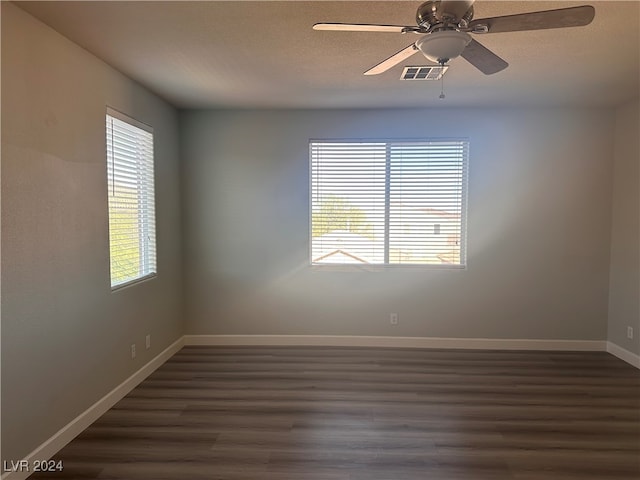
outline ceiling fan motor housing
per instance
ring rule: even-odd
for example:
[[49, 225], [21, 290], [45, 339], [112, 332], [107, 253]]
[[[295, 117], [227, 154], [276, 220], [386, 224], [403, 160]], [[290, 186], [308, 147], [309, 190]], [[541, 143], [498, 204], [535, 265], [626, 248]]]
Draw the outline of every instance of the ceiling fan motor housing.
[[428, 30], [437, 25], [447, 23], [457, 26], [459, 25], [465, 28], [473, 17], [473, 6], [470, 6], [463, 15], [458, 18], [445, 10], [445, 6], [443, 6], [441, 0], [430, 0], [420, 5], [417, 10], [416, 15], [416, 23], [421, 27]]

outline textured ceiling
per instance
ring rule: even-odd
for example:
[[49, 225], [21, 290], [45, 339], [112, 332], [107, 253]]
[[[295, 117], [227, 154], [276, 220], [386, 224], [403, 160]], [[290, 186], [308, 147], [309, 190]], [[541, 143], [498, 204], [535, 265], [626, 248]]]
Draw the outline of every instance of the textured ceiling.
[[430, 64], [420, 53], [378, 77], [361, 75], [364, 71], [417, 39], [411, 34], [313, 31], [314, 22], [374, 23], [415, 25], [415, 11], [421, 2], [391, 1], [237, 1], [120, 2], [116, 1], [70, 2], [16, 2], [20, 7], [180, 108], [299, 108], [376, 107], [569, 105], [613, 106], [638, 97], [640, 62], [640, 1], [556, 2], [478, 0], [475, 4], [475, 18], [479, 18], [588, 4], [596, 6], [595, 20], [589, 26], [554, 30], [478, 35], [473, 37], [510, 63], [509, 69], [487, 77], [461, 58], [453, 59], [445, 76], [446, 100], [439, 99], [440, 82], [400, 82], [401, 66]]

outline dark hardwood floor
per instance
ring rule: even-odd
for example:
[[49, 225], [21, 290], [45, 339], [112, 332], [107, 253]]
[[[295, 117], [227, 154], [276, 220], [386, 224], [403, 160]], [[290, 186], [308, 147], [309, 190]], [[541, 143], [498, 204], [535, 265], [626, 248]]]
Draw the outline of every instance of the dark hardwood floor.
[[640, 371], [604, 352], [526, 352], [355, 348], [185, 347], [56, 456], [64, 462], [63, 473], [33, 475], [31, 479], [270, 480], [515, 480], [640, 479]]

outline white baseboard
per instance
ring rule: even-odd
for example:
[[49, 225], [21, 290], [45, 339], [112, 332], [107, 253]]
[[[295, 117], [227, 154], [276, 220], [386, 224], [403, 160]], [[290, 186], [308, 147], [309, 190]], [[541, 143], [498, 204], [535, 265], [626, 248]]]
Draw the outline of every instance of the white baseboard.
[[[35, 460], [41, 460], [50, 459], [66, 445], [112, 407], [172, 356], [184, 346], [184, 337], [181, 337], [162, 352], [86, 410], [23, 459], [27, 462], [25, 465], [33, 466]], [[0, 480], [25, 480], [32, 472], [26, 472], [16, 471], [14, 472], [7, 472], [1, 476]]]
[[511, 339], [465, 338], [410, 337], [360, 336], [303, 335], [184, 335], [184, 345], [253, 346], [331, 346], [354, 347], [432, 348], [471, 349], [530, 350], [606, 351], [606, 341], [582, 340]]
[[640, 369], [640, 356], [625, 349], [621, 347], [616, 344], [609, 341], [607, 342], [606, 351], [635, 367]]

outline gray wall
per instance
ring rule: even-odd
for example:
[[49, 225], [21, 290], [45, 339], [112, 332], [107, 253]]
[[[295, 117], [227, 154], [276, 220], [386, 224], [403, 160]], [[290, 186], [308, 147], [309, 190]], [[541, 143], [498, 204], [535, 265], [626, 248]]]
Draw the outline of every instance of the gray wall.
[[[173, 108], [10, 3], [2, 2], [2, 419], [2, 460], [21, 459], [183, 334], [182, 314], [178, 146], [178, 117]], [[104, 117], [106, 104], [155, 127], [158, 260], [158, 278], [114, 293], [110, 291]], [[144, 335], [152, 334], [152, 349], [144, 350]], [[138, 358], [130, 359], [130, 343], [138, 345]]]
[[[613, 196], [613, 208], [611, 234], [611, 256], [609, 310], [608, 340], [636, 354], [640, 354], [640, 141], [638, 137], [640, 130], [640, 108], [637, 100], [616, 110], [615, 126]], [[626, 333], [628, 325], [634, 329], [634, 339], [628, 339]]]
[[[614, 118], [611, 110], [581, 109], [500, 110], [450, 109], [446, 110], [334, 111], [220, 111], [184, 112], [181, 121], [187, 334], [314, 334], [605, 340], [607, 324], [613, 137]], [[459, 271], [397, 269], [374, 272], [317, 271], [309, 268], [308, 142], [310, 138], [404, 138], [468, 136], [471, 144], [468, 221], [468, 269]], [[388, 312], [399, 312], [399, 326], [389, 326]]]

